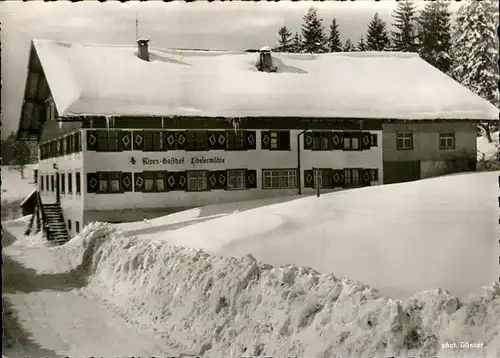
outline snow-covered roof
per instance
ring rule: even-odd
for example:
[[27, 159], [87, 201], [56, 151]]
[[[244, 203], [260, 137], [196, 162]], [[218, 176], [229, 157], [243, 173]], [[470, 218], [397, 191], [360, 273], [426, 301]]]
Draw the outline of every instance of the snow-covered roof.
[[137, 45], [125, 46], [93, 45], [44, 40], [33, 40], [34, 47], [42, 65], [60, 116], [89, 115], [242, 117], [319, 117], [342, 118], [421, 119], [498, 119], [498, 111], [494, 106], [430, 65], [415, 54], [386, 52], [382, 53], [370, 52], [323, 54], [319, 55], [273, 53], [273, 63], [279, 70], [275, 73], [259, 72], [255, 66], [259, 53], [183, 51], [150, 47], [150, 62], [137, 58]]

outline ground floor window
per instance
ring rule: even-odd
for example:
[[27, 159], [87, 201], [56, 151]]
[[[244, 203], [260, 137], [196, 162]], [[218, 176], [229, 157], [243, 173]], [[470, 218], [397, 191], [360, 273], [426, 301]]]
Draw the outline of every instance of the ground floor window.
[[207, 190], [208, 186], [207, 178], [208, 176], [208, 172], [206, 171], [188, 171], [187, 174], [187, 190], [190, 191], [203, 191]]
[[439, 145], [440, 149], [454, 149], [455, 147], [455, 137], [454, 133], [450, 132], [451, 133], [440, 133], [439, 136]]
[[362, 183], [360, 181], [361, 173], [361, 169], [357, 168], [348, 168], [344, 169], [344, 180], [345, 186], [358, 186]]
[[297, 187], [297, 169], [267, 169], [263, 171], [263, 189], [288, 189]]
[[79, 233], [80, 231], [80, 225], [79, 221], [75, 221], [75, 229], [76, 233]]
[[54, 175], [51, 175], [51, 191], [54, 192], [55, 190], [55, 179]]
[[165, 182], [166, 184], [166, 176], [164, 171], [147, 171], [143, 172], [144, 184], [144, 191], [149, 192], [160, 192], [165, 191], [166, 187]]
[[313, 171], [314, 180], [313, 182], [314, 188], [317, 188], [319, 184], [319, 188], [331, 188], [332, 186], [332, 170], [330, 169], [316, 169], [314, 170]]
[[227, 170], [227, 189], [229, 190], [246, 189], [246, 169], [230, 169], [232, 170]]
[[69, 172], [68, 175], [68, 193], [72, 193], [73, 191], [73, 176], [71, 172]]
[[65, 193], [65, 176], [67, 176], [63, 173], [60, 174], [60, 179], [61, 193]]
[[72, 224], [71, 220], [68, 219], [68, 225], [67, 223], [68, 229], [68, 230], [71, 234], [72, 228]]
[[75, 175], [76, 192], [78, 194], [82, 193], [81, 192], [81, 177], [80, 172], [76, 172]]
[[40, 180], [40, 190], [43, 191], [44, 191], [44, 177], [45, 176], [41, 175]]
[[121, 184], [121, 172], [98, 172], [99, 189], [99, 193], [118, 193], [122, 191]]
[[378, 169], [370, 169], [371, 181], [377, 181], [379, 180], [378, 173]]

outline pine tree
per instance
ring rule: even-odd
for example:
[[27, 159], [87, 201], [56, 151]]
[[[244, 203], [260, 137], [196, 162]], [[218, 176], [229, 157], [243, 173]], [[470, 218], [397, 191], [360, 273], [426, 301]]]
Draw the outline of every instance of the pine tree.
[[293, 35], [288, 29], [286, 26], [282, 26], [278, 31], [278, 46], [276, 47], [276, 51], [281, 52], [292, 52], [293, 40]]
[[22, 177], [24, 180], [24, 169], [26, 165], [32, 163], [36, 161], [36, 157], [33, 149], [33, 145], [26, 141], [18, 141], [15, 134], [11, 133], [2, 143], [2, 158], [3, 164], [8, 165], [14, 165], [16, 169], [20, 171]]
[[340, 36], [337, 23], [335, 18], [333, 18], [332, 22], [329, 29], [329, 33], [328, 44], [327, 44], [329, 53], [330, 52], [341, 52], [342, 50], [342, 43], [340, 39]]
[[405, 0], [397, 3], [397, 7], [394, 11], [393, 15], [394, 21], [392, 25], [396, 30], [391, 32], [393, 43], [393, 50], [405, 52], [417, 52], [418, 50], [417, 30], [416, 25], [417, 19], [414, 0]]
[[389, 50], [390, 46], [390, 40], [387, 28], [386, 23], [380, 19], [378, 13], [375, 13], [373, 20], [369, 23], [368, 27], [366, 49], [369, 51], [385, 51]]
[[346, 52], [352, 52], [356, 51], [356, 49], [351, 40], [349, 38], [348, 41], [347, 39], [343, 48], [343, 51]]
[[304, 45], [303, 44], [303, 39], [300, 33], [295, 33], [295, 35], [293, 39], [292, 48], [292, 52], [296, 53], [300, 53], [303, 52]]
[[494, 0], [485, 0], [481, 1], [465, 1], [456, 14], [456, 25], [453, 32], [453, 46], [454, 64], [451, 73], [456, 80], [474, 92], [492, 103], [496, 106], [500, 107], [498, 83], [499, 79], [498, 58], [498, 38], [496, 32], [499, 24], [498, 11], [498, 3]]
[[449, 3], [438, 0], [437, 1], [427, 2], [418, 19], [420, 26], [419, 32], [420, 56], [432, 65], [446, 73], [450, 70], [452, 63], [452, 59], [450, 55], [451, 51], [451, 14], [449, 11]]
[[317, 9], [311, 6], [303, 18], [304, 23], [302, 25], [302, 33], [304, 41], [303, 51], [311, 53], [322, 53], [326, 52], [326, 38], [323, 24], [321, 18], [319, 17]]
[[364, 36], [361, 36], [361, 37], [357, 45], [357, 47], [356, 45], [358, 51], [366, 51], [366, 44], [364, 38]]

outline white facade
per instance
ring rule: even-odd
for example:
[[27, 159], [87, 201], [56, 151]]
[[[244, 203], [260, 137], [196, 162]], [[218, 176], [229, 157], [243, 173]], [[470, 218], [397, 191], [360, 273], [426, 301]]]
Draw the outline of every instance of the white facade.
[[[287, 169], [296, 170], [298, 166], [297, 136], [302, 130], [290, 130], [290, 150], [261, 150], [261, 131], [256, 129], [256, 150], [229, 151], [223, 150], [196, 151], [174, 150], [158, 152], [149, 152], [136, 150], [112, 152], [89, 151], [85, 140], [88, 129], [82, 129], [82, 151], [58, 157], [40, 160], [39, 177], [65, 173], [65, 193], [61, 192], [60, 200], [66, 222], [70, 219], [72, 236], [76, 233], [75, 222], [81, 227], [89, 221], [98, 220], [100, 212], [117, 212], [128, 209], [136, 212], [140, 221], [140, 210], [150, 209], [194, 207], [221, 202], [248, 200], [266, 197], [294, 195], [299, 193], [298, 187], [287, 189], [263, 189], [263, 169]], [[201, 170], [221, 171], [230, 169], [241, 169], [256, 170], [256, 188], [233, 190], [224, 189], [194, 192], [183, 191], [153, 192], [132, 191], [116, 193], [88, 193], [87, 174], [112, 171], [138, 173], [145, 171], [175, 171]], [[377, 145], [365, 150], [346, 151], [342, 150], [314, 151], [304, 149], [304, 136], [300, 136], [300, 181], [302, 194], [309, 195], [316, 193], [316, 189], [306, 186], [303, 173], [317, 167], [335, 169], [353, 168], [376, 169], [378, 173], [378, 178], [369, 185], [377, 185], [383, 183], [383, 166], [382, 131], [364, 131], [377, 136]], [[43, 204], [55, 202], [56, 194], [45, 186], [41, 192]], [[75, 194], [75, 172], [80, 172], [81, 182], [81, 194]], [[218, 158], [215, 163], [196, 163], [196, 159], [211, 158]], [[68, 175], [72, 176], [73, 186], [72, 193], [68, 193]], [[337, 190], [342, 188], [322, 189], [322, 192]], [[103, 214], [102, 220], [106, 220], [107, 215]]]

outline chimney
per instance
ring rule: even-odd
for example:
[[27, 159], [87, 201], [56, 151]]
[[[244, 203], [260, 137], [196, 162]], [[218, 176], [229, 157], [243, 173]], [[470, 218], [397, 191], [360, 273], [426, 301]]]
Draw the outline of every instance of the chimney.
[[258, 66], [259, 71], [264, 72], [274, 72], [277, 70], [276, 69], [273, 65], [272, 61], [271, 50], [267, 45], [259, 50], [259, 62], [257, 68]]
[[139, 39], [138, 41], [137, 39], [138, 49], [138, 57], [143, 60], [145, 61], [149, 61], [149, 57], [148, 44], [149, 40], [145, 39]]

